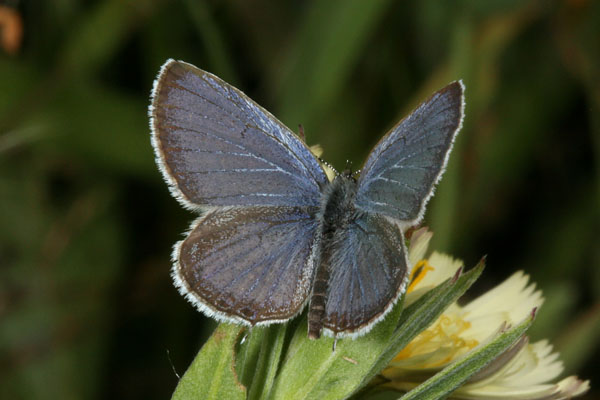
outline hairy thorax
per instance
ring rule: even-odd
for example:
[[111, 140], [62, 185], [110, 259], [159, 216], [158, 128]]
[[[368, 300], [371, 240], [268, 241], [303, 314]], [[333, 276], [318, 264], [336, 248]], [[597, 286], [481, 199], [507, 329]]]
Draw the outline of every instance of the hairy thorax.
[[343, 229], [356, 218], [356, 211], [354, 207], [354, 199], [356, 191], [356, 180], [348, 173], [344, 172], [336, 177], [325, 189], [323, 195], [321, 209], [322, 214], [319, 219], [321, 221], [323, 238], [327, 242], [335, 232]]

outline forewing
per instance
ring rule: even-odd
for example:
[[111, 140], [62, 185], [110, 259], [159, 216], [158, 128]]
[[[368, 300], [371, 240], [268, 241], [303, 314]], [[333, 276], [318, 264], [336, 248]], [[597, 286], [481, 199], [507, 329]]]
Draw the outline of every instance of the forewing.
[[176, 284], [182, 293], [203, 312], [220, 320], [250, 324], [269, 323], [287, 320], [302, 310], [309, 292], [314, 268], [313, 242], [317, 225], [310, 211], [296, 207], [244, 207], [228, 209], [217, 209], [206, 214], [195, 223], [187, 238], [177, 245], [174, 255], [176, 259], [173, 274]]
[[240, 91], [213, 75], [183, 62], [169, 60], [162, 68], [154, 86], [150, 111], [153, 143], [158, 163], [175, 196], [188, 208], [195, 209], [205, 206], [259, 206], [264, 205], [311, 206], [318, 205], [320, 197], [319, 185], [327, 181], [326, 176], [318, 162], [303, 142], [273, 116]]
[[366, 332], [390, 310], [392, 306], [405, 289], [408, 273], [406, 254], [401, 232], [398, 227], [382, 216], [365, 214], [338, 234], [331, 256], [329, 286], [323, 322], [324, 328], [334, 335], [360, 335]]
[[463, 86], [461, 82], [454, 82], [436, 93], [421, 105], [385, 135], [368, 157], [359, 179], [355, 206], [365, 211], [379, 213], [401, 221], [416, 223], [423, 215], [425, 206], [431, 195], [434, 187], [444, 171], [454, 139], [462, 124], [463, 114]]

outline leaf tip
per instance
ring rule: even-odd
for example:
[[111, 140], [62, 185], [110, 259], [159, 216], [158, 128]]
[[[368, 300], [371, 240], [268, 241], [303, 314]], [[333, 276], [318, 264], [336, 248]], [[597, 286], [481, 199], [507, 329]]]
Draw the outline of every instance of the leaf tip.
[[534, 320], [536, 316], [538, 308], [537, 306], [533, 308], [530, 314], [530, 320]]
[[455, 274], [452, 279], [451, 283], [454, 284], [462, 274], [464, 267], [462, 266], [458, 268]]

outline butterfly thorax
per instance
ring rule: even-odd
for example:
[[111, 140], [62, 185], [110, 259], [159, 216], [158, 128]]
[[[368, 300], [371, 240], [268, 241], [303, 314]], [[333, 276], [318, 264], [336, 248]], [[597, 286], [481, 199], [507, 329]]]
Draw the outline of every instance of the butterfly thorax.
[[308, 320], [308, 336], [314, 340], [320, 337], [323, 325], [322, 321], [325, 311], [327, 299], [328, 283], [330, 276], [331, 257], [336, 243], [340, 238], [348, 225], [352, 223], [357, 217], [357, 211], [354, 206], [354, 200], [357, 185], [356, 181], [348, 171], [336, 176], [334, 180], [324, 188], [319, 216], [320, 225], [319, 232], [320, 259], [317, 265], [309, 307]]
[[355, 212], [354, 201], [357, 186], [355, 179], [349, 174], [344, 173], [336, 176], [334, 180], [324, 189], [321, 205], [321, 210], [322, 232], [325, 237], [336, 230], [345, 226], [353, 220]]

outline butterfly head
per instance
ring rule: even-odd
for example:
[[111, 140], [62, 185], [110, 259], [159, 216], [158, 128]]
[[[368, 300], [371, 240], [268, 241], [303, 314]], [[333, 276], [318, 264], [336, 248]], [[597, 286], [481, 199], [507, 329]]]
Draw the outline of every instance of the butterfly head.
[[355, 181], [356, 181], [355, 177], [355, 173], [349, 168], [346, 168], [343, 172], [336, 177], [336, 178], [340, 177], [344, 179], [349, 179]]

